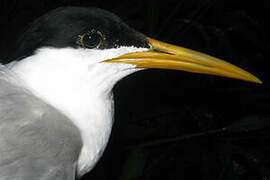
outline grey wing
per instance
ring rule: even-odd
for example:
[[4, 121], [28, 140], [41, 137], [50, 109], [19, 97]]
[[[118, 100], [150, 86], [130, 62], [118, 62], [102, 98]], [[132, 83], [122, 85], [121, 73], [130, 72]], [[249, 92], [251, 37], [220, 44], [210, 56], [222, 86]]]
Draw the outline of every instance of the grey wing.
[[74, 180], [75, 176], [78, 157], [81, 149], [82, 144], [79, 130], [73, 124], [68, 118], [52, 107], [30, 93], [26, 92], [19, 87], [14, 85], [0, 75], [0, 180]]

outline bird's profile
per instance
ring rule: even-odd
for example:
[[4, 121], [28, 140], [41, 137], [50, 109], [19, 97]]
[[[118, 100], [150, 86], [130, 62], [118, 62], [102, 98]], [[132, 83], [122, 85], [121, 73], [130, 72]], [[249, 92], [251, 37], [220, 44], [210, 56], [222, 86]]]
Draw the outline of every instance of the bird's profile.
[[259, 79], [247, 72], [233, 65], [219, 59], [191, 50], [158, 41], [148, 37], [134, 30], [122, 22], [117, 16], [104, 10], [93, 8], [71, 7], [63, 7], [52, 11], [34, 21], [19, 40], [18, 46], [14, 56], [17, 60], [0, 67], [0, 180], [21, 179], [26, 180], [72, 180], [83, 175], [92, 169], [102, 155], [109, 138], [113, 121], [114, 108], [112, 90], [113, 86], [122, 78], [137, 71], [149, 68], [171, 69], [229, 77], [252, 82], [261, 83]]

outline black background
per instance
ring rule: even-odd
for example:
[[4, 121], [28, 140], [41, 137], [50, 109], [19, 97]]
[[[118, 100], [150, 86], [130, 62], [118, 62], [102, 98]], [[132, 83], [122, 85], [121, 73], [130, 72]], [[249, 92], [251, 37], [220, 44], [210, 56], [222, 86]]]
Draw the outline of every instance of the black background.
[[137, 30], [151, 37], [207, 53], [226, 60], [247, 70], [260, 78], [265, 83], [261, 85], [224, 78], [175, 71], [157, 70], [149, 70], [137, 73], [125, 78], [114, 87], [116, 109], [114, 126], [111, 139], [102, 159], [92, 171], [82, 179], [117, 180], [128, 180], [177, 179], [190, 180], [194, 179], [211, 180], [270, 180], [270, 138], [269, 127], [270, 123], [269, 48], [269, 15], [267, 1], [221, 0], [148, 0], [143, 1], [135, 0], [104, 1], [98, 0], [39, 0], [29, 0], [25, 1], [11, 0], [0, 0], [0, 58], [2, 62], [7, 62], [13, 51], [16, 39], [28, 24], [36, 18], [54, 8], [69, 5], [99, 7], [115, 13], [131, 26]]

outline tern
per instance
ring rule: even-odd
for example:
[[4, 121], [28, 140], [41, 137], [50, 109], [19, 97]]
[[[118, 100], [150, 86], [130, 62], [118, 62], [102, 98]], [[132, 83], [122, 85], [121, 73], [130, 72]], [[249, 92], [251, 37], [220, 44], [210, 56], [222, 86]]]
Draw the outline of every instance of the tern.
[[119, 80], [135, 72], [149, 68], [168, 69], [228, 77], [258, 83], [262, 83], [258, 78], [242, 69], [222, 60], [199, 52], [152, 39], [126, 25], [119, 17], [107, 11], [96, 8], [72, 7], [62, 7], [51, 11], [35, 20], [21, 36], [14, 55], [16, 59], [8, 64], [0, 66], [0, 180], [73, 180], [82, 176], [93, 168], [101, 156], [108, 142], [113, 124], [114, 110], [114, 105], [112, 89]]

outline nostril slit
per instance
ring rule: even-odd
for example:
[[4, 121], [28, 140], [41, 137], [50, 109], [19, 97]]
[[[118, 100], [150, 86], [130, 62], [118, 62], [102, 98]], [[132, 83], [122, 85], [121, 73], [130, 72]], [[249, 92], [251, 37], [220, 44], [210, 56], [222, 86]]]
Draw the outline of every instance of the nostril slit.
[[170, 53], [159, 49], [153, 48], [152, 50], [156, 52], [159, 52], [167, 54], [172, 54]]

